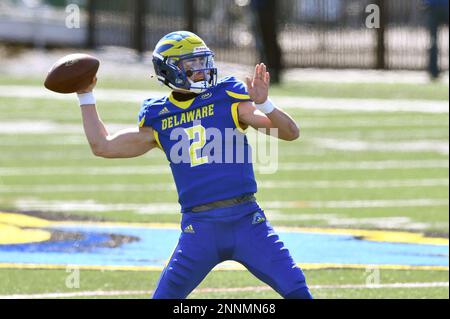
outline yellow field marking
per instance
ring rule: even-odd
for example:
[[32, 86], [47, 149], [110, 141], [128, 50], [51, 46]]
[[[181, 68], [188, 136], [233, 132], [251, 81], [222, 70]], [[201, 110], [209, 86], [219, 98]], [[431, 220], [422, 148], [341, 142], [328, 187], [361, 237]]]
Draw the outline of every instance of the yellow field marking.
[[51, 233], [47, 231], [36, 229], [24, 229], [12, 225], [0, 224], [0, 245], [17, 244], [33, 243], [46, 241], [51, 238]]
[[[325, 228], [318, 228], [310, 227], [306, 228], [300, 227], [295, 227], [277, 226], [275, 230], [280, 230], [288, 232], [296, 232], [319, 233], [328, 234], [349, 235], [357, 237], [370, 241], [398, 243], [424, 244], [441, 245], [449, 245], [449, 238], [426, 237], [423, 233], [417, 233], [402, 231], [369, 230], [353, 229]], [[4, 224], [13, 225], [21, 227], [34, 227], [32, 228], [65, 225], [79, 224], [119, 227], [141, 227], [165, 229], [180, 229], [179, 224], [171, 223], [135, 223], [117, 222], [67, 221], [49, 221], [39, 218], [16, 213], [6, 213], [0, 212], [0, 225]]]
[[[0, 263], [0, 269], [32, 269], [55, 270], [66, 269], [69, 267], [75, 267], [81, 270], [119, 271], [162, 271], [163, 266], [119, 266], [85, 265], [61, 265], [56, 264], [52, 265], [48, 264], [38, 264], [4, 263]], [[418, 266], [396, 265], [375, 265], [353, 264], [335, 264], [329, 263], [327, 264], [298, 264], [298, 266], [304, 270], [344, 269], [367, 269], [367, 267], [388, 270], [420, 270], [449, 271], [449, 266]], [[244, 271], [247, 269], [242, 265], [233, 263], [233, 265], [225, 267], [215, 267], [212, 271]]]
[[[349, 235], [362, 238], [369, 241], [399, 243], [423, 244], [442, 245], [449, 245], [449, 238], [427, 237], [421, 233], [415, 233], [403, 231], [366, 230], [354, 229], [322, 228], [311, 228], [280, 226], [275, 226], [275, 230], [278, 230], [288, 232], [296, 232], [319, 233], [326, 234]], [[94, 225], [124, 227], [140, 227], [166, 229], [180, 229], [179, 224], [171, 223], [134, 223], [112, 222], [82, 222], [83, 224]], [[64, 221], [62, 222], [52, 222], [52, 225], [62, 225], [79, 224], [79, 222]]]
[[0, 212], [0, 224], [5, 224], [18, 226], [23, 227], [45, 227], [52, 223], [44, 219], [26, 215], [17, 213], [12, 213]]
[[[97, 222], [59, 221], [55, 222], [31, 216], [15, 213], [8, 213], [0, 212], [0, 244], [5, 244], [35, 242], [44, 241], [50, 239], [50, 232], [42, 230], [24, 229], [22, 227], [31, 228], [38, 228], [55, 226], [79, 224], [92, 225], [97, 225], [107, 227], [139, 227], [180, 230], [179, 224], [169, 223], [135, 223], [113, 222]], [[280, 226], [276, 229], [287, 232], [300, 232], [344, 235], [348, 235], [371, 241], [397, 243], [440, 245], [449, 245], [449, 238], [426, 237], [423, 233], [415, 233], [403, 231], [370, 230], [356, 229], [330, 228], [316, 228], [290, 227]]]
[[427, 237], [421, 233], [415, 233], [403, 231], [368, 230], [352, 229], [324, 228], [312, 228], [290, 227], [280, 227], [277, 229], [292, 232], [298, 232], [319, 233], [330, 234], [349, 235], [361, 238], [368, 241], [399, 243], [424, 244], [441, 245], [449, 245], [449, 238]]
[[449, 266], [424, 266], [402, 265], [391, 265], [379, 264], [381, 265], [373, 264], [337, 264], [331, 263], [309, 264], [303, 264], [299, 263], [298, 266], [306, 270], [310, 270], [333, 269], [363, 269], [372, 268], [390, 270], [430, 270], [445, 271], [449, 271]]
[[115, 227], [119, 227], [142, 228], [147, 228], [168, 229], [173, 229], [180, 230], [180, 225], [173, 223], [137, 223], [115, 222], [106, 222], [84, 221], [55, 221], [51, 222], [51, 226], [77, 225], [87, 225], [94, 226]]
[[[49, 222], [43, 219], [38, 218], [21, 214], [7, 213], [0, 213], [0, 245], [15, 244], [19, 244], [41, 242], [49, 240], [51, 237], [51, 232], [39, 229], [27, 229], [28, 228], [37, 228], [49, 226]], [[27, 227], [24, 229], [20, 227]]]

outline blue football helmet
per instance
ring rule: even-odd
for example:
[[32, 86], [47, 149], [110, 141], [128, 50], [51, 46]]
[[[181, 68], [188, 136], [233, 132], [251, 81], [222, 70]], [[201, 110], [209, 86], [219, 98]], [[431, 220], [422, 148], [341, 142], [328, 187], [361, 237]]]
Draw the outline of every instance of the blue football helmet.
[[153, 63], [156, 75], [159, 81], [174, 90], [196, 93], [201, 93], [217, 84], [217, 69], [214, 62], [214, 54], [206, 45], [202, 39], [193, 33], [186, 31], [177, 31], [165, 35], [157, 44], [153, 52]]

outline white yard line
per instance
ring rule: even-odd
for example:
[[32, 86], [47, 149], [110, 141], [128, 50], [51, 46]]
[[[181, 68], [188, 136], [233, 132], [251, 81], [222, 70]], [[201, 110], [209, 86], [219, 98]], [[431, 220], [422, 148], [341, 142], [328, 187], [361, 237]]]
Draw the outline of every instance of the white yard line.
[[[327, 180], [321, 181], [276, 181], [264, 180], [258, 183], [259, 189], [285, 189], [308, 188], [320, 189], [343, 188], [351, 189], [358, 188], [394, 188], [417, 187], [426, 187], [449, 186], [449, 179], [441, 178], [443, 179], [416, 179], [394, 180], [343, 180], [331, 181]], [[153, 183], [149, 184], [50, 184], [20, 185], [0, 185], [0, 193], [47, 193], [100, 192], [140, 192], [152, 190], [157, 190], [160, 192], [171, 192], [176, 190], [174, 183]]]
[[[411, 229], [422, 230], [432, 226], [437, 227], [445, 227], [449, 223], [425, 223], [413, 221], [408, 217], [402, 216], [380, 217], [379, 216], [371, 217], [350, 218], [340, 214], [323, 213], [297, 214], [285, 213], [281, 209], [326, 208], [342, 208], [355, 209], [371, 207], [419, 207], [448, 206], [448, 200], [415, 199], [407, 201], [398, 201], [394, 200], [386, 201], [310, 201], [260, 202], [260, 206], [265, 209], [269, 220], [298, 221], [324, 221], [330, 226], [352, 226], [371, 225], [377, 228], [404, 229]], [[131, 213], [145, 215], [175, 215], [180, 213], [180, 206], [175, 202], [158, 202], [150, 204], [146, 203], [128, 203], [106, 204], [97, 202], [93, 200], [77, 201], [67, 201], [57, 200], [47, 201], [36, 199], [19, 199], [15, 201], [14, 206], [20, 210], [37, 210], [59, 212], [74, 212], [79, 211], [96, 213], [102, 212], [125, 211]]]
[[[0, 153], [0, 160], [7, 160], [15, 162], [19, 159], [22, 161], [27, 159], [31, 162], [46, 161], [56, 162], [55, 161], [65, 161], [69, 160], [72, 161], [81, 160], [88, 161], [93, 159], [93, 154], [91, 158], [91, 152], [87, 149], [82, 150], [78, 151], [66, 151], [62, 149], [56, 151], [39, 151], [38, 153], [34, 153], [32, 158], [29, 157], [31, 151], [26, 151], [24, 150], [20, 151], [16, 151], [8, 153]], [[52, 163], [45, 163], [48, 164]]]
[[0, 176], [24, 176], [31, 175], [38, 176], [55, 175], [53, 176], [62, 175], [139, 175], [146, 174], [163, 175], [170, 174], [170, 169], [168, 165], [151, 165], [147, 166], [134, 166], [112, 167], [72, 167], [68, 166], [56, 167], [0, 167]]
[[[332, 136], [336, 138], [358, 139], [366, 141], [389, 141], [393, 142], [410, 141], [415, 139], [420, 140], [426, 139], [443, 140], [448, 140], [449, 132], [444, 127], [438, 128], [429, 127], [426, 125], [418, 124], [421, 126], [417, 128], [411, 128], [405, 129], [405, 127], [401, 127], [394, 129], [386, 130], [384, 127], [372, 128], [366, 131], [362, 131], [359, 129], [354, 129], [350, 127], [350, 130], [336, 130], [332, 131], [328, 130], [325, 132], [318, 132], [313, 135], [317, 138], [328, 138]], [[409, 126], [406, 122], [400, 125], [403, 126]], [[442, 125], [442, 123], [435, 123], [438, 125]], [[443, 125], [448, 126], [448, 123]]]
[[[307, 121], [300, 119], [298, 122], [301, 129], [326, 129], [329, 136], [334, 136], [334, 132], [329, 130], [336, 129], [372, 128], [367, 134], [373, 134], [377, 132], [379, 138], [393, 137], [397, 138], [396, 132], [388, 131], [387, 133], [384, 128], [399, 127], [416, 127], [421, 129], [421, 132], [414, 133], [421, 139], [425, 138], [428, 131], [435, 130], [434, 134], [436, 134], [437, 129], [441, 135], [448, 131], [448, 124], [438, 120], [421, 120], [371, 121], [367, 120], [363, 121], [355, 121], [317, 120]], [[35, 135], [69, 134], [78, 134], [79, 138], [75, 143], [68, 140], [68, 144], [78, 143], [83, 144], [87, 143], [85, 138], [83, 129], [81, 124], [65, 124], [52, 121], [35, 120], [35, 121], [23, 119], [22, 120], [0, 121], [0, 134], [5, 136], [28, 135], [32, 134]], [[122, 123], [112, 123], [108, 122], [106, 126], [109, 132], [113, 133], [123, 129], [136, 126], [138, 122]], [[65, 137], [59, 137], [58, 142], [51, 142], [57, 145], [62, 144], [66, 144]], [[410, 138], [409, 131], [403, 131], [401, 135]], [[352, 133], [359, 136], [361, 132], [357, 131]], [[14, 145], [19, 145], [19, 141], [13, 141]], [[337, 134], [343, 133], [338, 130]], [[28, 143], [25, 139], [24, 144]], [[441, 127], [439, 130], [436, 127]]]
[[130, 295], [147, 295], [151, 296], [154, 291], [104, 291], [98, 290], [100, 291], [83, 291], [60, 293], [52, 293], [30, 294], [24, 294], [4, 295], [0, 295], [0, 299], [44, 299], [65, 298], [88, 297], [105, 297], [109, 296]]
[[[449, 107], [448, 102], [444, 101], [414, 100], [394, 100], [372, 99], [355, 99], [331, 98], [292, 97], [272, 96], [273, 100], [280, 106], [284, 108], [295, 108], [300, 109], [323, 110], [355, 111], [376, 112], [412, 112], [435, 113], [449, 113]], [[96, 96], [98, 101], [124, 102], [131, 102], [142, 103], [143, 100], [152, 97], [158, 97], [166, 95], [168, 91], [140, 90], [96, 89]], [[71, 101], [75, 103], [76, 100], [73, 94], [64, 95], [51, 92], [42, 87], [32, 86], [2, 85], [0, 88], [0, 97], [31, 98], [58, 99]]]
[[380, 229], [398, 229], [423, 231], [428, 228], [433, 227], [440, 228], [444, 228], [448, 227], [448, 223], [444, 222], [423, 223], [415, 221], [408, 217], [402, 216], [378, 217], [380, 216], [372, 217], [361, 217], [355, 218], [347, 217], [342, 214], [325, 214], [319, 213], [303, 214], [289, 214], [270, 209], [265, 213], [270, 221], [281, 220], [285, 222], [290, 221], [321, 221], [325, 222], [327, 226], [338, 227], [359, 227], [363, 226], [365, 227], [369, 226]]
[[[161, 175], [170, 174], [169, 165], [123, 166], [119, 167], [75, 167], [71, 166], [47, 167], [0, 167], [0, 176], [43, 176], [52, 175], [56, 176], [61, 175]], [[398, 169], [404, 170], [407, 169], [428, 168], [432, 169], [441, 168], [448, 168], [450, 163], [446, 160], [382, 160], [380, 161], [353, 161], [327, 162], [279, 163], [277, 171], [284, 171], [338, 170], [375, 170]], [[255, 162], [255, 167], [258, 168], [259, 164]]]
[[317, 147], [342, 151], [362, 152], [434, 152], [445, 155], [449, 154], [449, 140], [423, 140], [405, 141], [379, 141], [349, 140], [325, 138], [314, 138], [312, 141]]
[[420, 199], [407, 199], [373, 200], [350, 200], [328, 201], [275, 201], [261, 202], [262, 206], [268, 209], [304, 208], [360, 208], [393, 207], [424, 207], [445, 206], [449, 205], [449, 199], [430, 199], [426, 198]]
[[[65, 124], [52, 121], [37, 120], [35, 121], [22, 119], [18, 121], [14, 120], [5, 122], [5, 121], [0, 122], [0, 134], [5, 135], [40, 134], [50, 134], [54, 133], [63, 134], [78, 134], [79, 138], [78, 143], [84, 138], [84, 144], [86, 145], [87, 141], [85, 137], [82, 124]], [[108, 130], [115, 132], [129, 127], [136, 126], [137, 122], [135, 123], [111, 123], [107, 124]], [[65, 142], [65, 137], [60, 137], [60, 142]]]
[[[48, 136], [31, 136], [25, 139], [23, 137], [19, 137], [15, 134], [10, 134], [14, 136], [5, 136], [5, 134], [0, 133], [2, 135], [0, 141], [0, 146], [36, 146], [37, 142], [41, 146], [50, 146], [57, 145], [55, 146], [66, 145], [88, 145], [87, 139], [82, 131], [81, 131], [76, 134], [67, 134], [61, 131], [58, 135], [49, 134]], [[0, 122], [0, 128], [4, 123], [5, 122]], [[7, 131], [2, 128], [1, 130]], [[13, 125], [9, 127], [13, 127]]]
[[[355, 128], [371, 128], [371, 132], [378, 129], [383, 130], [390, 128], [389, 132], [381, 131], [392, 137], [397, 137], [392, 132], [392, 128], [412, 127], [421, 128], [440, 127], [442, 131], [449, 124], [442, 119], [428, 118], [397, 119], [399, 118], [390, 119], [386, 118], [372, 119], [366, 114], [367, 119], [360, 119], [353, 116], [351, 117], [351, 121], [343, 119], [341, 120], [332, 118], [332, 114], [329, 114], [330, 118], [324, 119], [317, 118], [308, 120], [301, 116], [298, 117], [298, 122], [300, 129], [303, 128], [326, 129], [328, 133], [332, 129], [337, 129], [344, 128], [348, 129]], [[407, 130], [404, 134], [409, 132]]]
[[[77, 211], [90, 212], [103, 212], [126, 211], [138, 214], [150, 215], [159, 214], [178, 214], [180, 210], [179, 204], [174, 202], [134, 203], [102, 203], [92, 200], [54, 200], [26, 199], [20, 198], [15, 201], [14, 206], [21, 210], [37, 210], [63, 212], [73, 212]], [[449, 205], [449, 199], [438, 199], [418, 198], [420, 199], [386, 200], [355, 200], [349, 201], [345, 200], [337, 201], [263, 201], [259, 202], [261, 206], [266, 209], [319, 208], [343, 208], [347, 209], [364, 208], [407, 207], [437, 207]]]
[[316, 285], [311, 286], [311, 289], [372, 289], [395, 288], [420, 288], [443, 287], [449, 287], [449, 282], [418, 282], [416, 283], [401, 283], [379, 284], [353, 285]]
[[[68, 292], [54, 293], [24, 294], [0, 295], [0, 299], [44, 299], [65, 298], [88, 297], [99, 297], [141, 295], [146, 295], [150, 298], [153, 293], [153, 290], [118, 290], [106, 291], [99, 290], [95, 291], [84, 291]], [[450, 287], [448, 282], [414, 282], [412, 283], [400, 283], [378, 284], [364, 284], [334, 285], [312, 285], [308, 287], [312, 290], [333, 289], [394, 289], [425, 288]], [[195, 289], [192, 293], [205, 293], [228, 292], [240, 292], [263, 291], [270, 291], [273, 289], [268, 286], [255, 286], [251, 287], [221, 288], [203, 288]]]
[[[441, 142], [448, 141], [449, 132], [445, 127], [441, 128], [434, 128], [419, 124], [421, 127], [413, 129], [407, 129], [403, 128], [387, 131], [379, 125], [367, 131], [362, 132], [361, 130], [351, 128], [352, 124], [343, 126], [352, 130], [339, 130], [329, 131], [330, 126], [323, 122], [324, 128], [328, 128], [326, 132], [317, 132], [313, 135], [318, 139], [327, 139], [331, 136], [341, 139], [357, 140], [361, 140], [369, 142], [386, 142], [391, 143], [410, 142], [411, 140], [434, 141]], [[0, 146], [11, 146], [15, 147], [20, 146], [49, 146], [72, 145], [88, 146], [87, 140], [82, 129], [75, 133], [65, 133], [63, 129], [48, 133], [43, 132], [35, 134], [39, 136], [30, 136], [34, 133], [29, 129], [30, 133], [25, 133], [29, 135], [26, 139], [16, 136], [21, 134], [21, 130], [10, 122], [7, 123], [9, 129], [4, 128], [5, 122], [0, 122]], [[294, 148], [298, 155], [298, 149], [286, 145], [283, 153]], [[21, 123], [32, 127], [34, 123], [21, 121]], [[300, 124], [301, 128], [305, 128], [303, 120]], [[121, 124], [120, 127], [131, 127], [126, 124]], [[444, 124], [436, 122], [436, 124], [429, 126], [442, 125]], [[400, 126], [406, 126], [409, 124], [405, 122]], [[113, 132], [107, 123], [109, 131]], [[52, 133], [58, 132], [57, 136]], [[115, 127], [119, 127], [116, 123]]]
[[415, 187], [424, 187], [447, 186], [449, 185], [449, 180], [444, 178], [442, 179], [417, 179], [395, 180], [342, 180], [332, 181], [328, 180], [320, 181], [315, 180], [311, 181], [266, 181], [264, 180], [258, 183], [258, 186], [262, 188], [315, 188], [321, 189], [336, 188], [392, 188]]
[[15, 207], [25, 210], [30, 209], [61, 212], [74, 212], [78, 211], [91, 212], [102, 212], [125, 211], [133, 212], [139, 214], [147, 214], [151, 215], [158, 214], [180, 214], [180, 207], [178, 203], [174, 202], [160, 202], [151, 204], [141, 203], [122, 203], [108, 204], [100, 203], [94, 200], [74, 201], [53, 200], [49, 201], [25, 199], [18, 199], [15, 203]]
[[410, 100], [393, 100], [371, 99], [355, 99], [333, 98], [282, 97], [274, 96], [272, 98], [277, 105], [285, 109], [320, 110], [345, 111], [372, 112], [408, 112], [431, 113], [449, 113], [449, 106], [447, 101]]
[[[306, 68], [296, 68], [286, 70], [284, 77], [287, 79], [295, 79], [295, 81], [307, 82], [320, 82], [355, 83], [359, 84], [364, 83], [370, 84], [374, 83], [393, 84], [407, 83], [424, 84], [428, 84], [430, 80], [427, 73], [423, 71], [394, 70], [370, 70], [348, 69], [328, 69]], [[439, 83], [449, 83], [448, 71], [444, 71], [443, 75]]]
[[0, 193], [20, 193], [24, 192], [29, 193], [67, 193], [82, 192], [80, 193], [89, 192], [141, 192], [158, 190], [160, 192], [171, 192], [176, 190], [175, 183], [152, 183], [150, 184], [107, 184], [103, 185], [83, 184], [53, 184], [51, 185], [47, 184], [31, 185], [27, 186], [23, 185], [0, 185]]
[[448, 168], [449, 164], [447, 160], [382, 160], [380, 161], [362, 161], [346, 162], [342, 161], [332, 162], [294, 163], [281, 163], [278, 168], [281, 170], [289, 171], [316, 170], [374, 170], [397, 169], [433, 168]]

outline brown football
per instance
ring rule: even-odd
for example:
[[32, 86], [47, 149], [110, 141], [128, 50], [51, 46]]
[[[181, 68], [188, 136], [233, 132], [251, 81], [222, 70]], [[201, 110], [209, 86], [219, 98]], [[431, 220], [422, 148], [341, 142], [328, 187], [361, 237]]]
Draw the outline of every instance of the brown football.
[[99, 59], [87, 54], [77, 53], [65, 56], [57, 61], [52, 67], [48, 73], [44, 83], [44, 86], [49, 90], [60, 93], [73, 93], [87, 88], [94, 78], [98, 70], [100, 63]]

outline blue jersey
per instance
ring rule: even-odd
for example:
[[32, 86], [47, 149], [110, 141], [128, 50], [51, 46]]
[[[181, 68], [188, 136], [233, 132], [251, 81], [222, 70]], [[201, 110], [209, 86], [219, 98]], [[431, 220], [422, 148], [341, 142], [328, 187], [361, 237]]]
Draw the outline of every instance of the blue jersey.
[[188, 212], [192, 207], [220, 200], [236, 197], [241, 195], [255, 193], [257, 188], [251, 161], [251, 149], [243, 130], [238, 124], [238, 103], [251, 100], [244, 84], [233, 77], [227, 77], [218, 82], [216, 86], [188, 101], [176, 101], [172, 95], [162, 98], [145, 100], [139, 114], [139, 126], [147, 126], [152, 127], [159, 147], [164, 151], [169, 162], [177, 189], [182, 212]]

